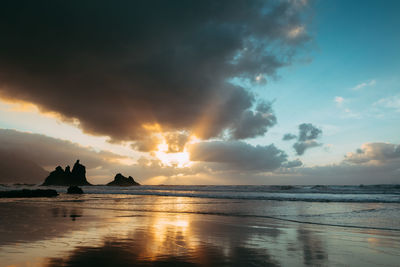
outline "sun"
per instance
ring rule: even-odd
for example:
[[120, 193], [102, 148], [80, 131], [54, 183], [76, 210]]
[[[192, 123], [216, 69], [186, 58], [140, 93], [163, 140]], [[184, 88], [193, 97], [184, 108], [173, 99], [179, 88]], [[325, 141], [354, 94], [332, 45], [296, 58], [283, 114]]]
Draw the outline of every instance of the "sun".
[[191, 166], [193, 162], [190, 161], [190, 155], [187, 148], [188, 145], [193, 143], [198, 142], [198, 138], [192, 137], [188, 140], [190, 140], [185, 146], [182, 152], [170, 153], [168, 153], [168, 145], [165, 139], [157, 146], [157, 151], [155, 151], [155, 155], [164, 165], [169, 166], [173, 166], [179, 168], [183, 168]]
[[165, 141], [157, 146], [158, 150], [154, 152], [156, 156], [164, 165], [169, 166], [174, 166], [178, 168], [182, 168], [190, 166], [191, 164], [189, 153], [187, 152], [185, 147], [184, 152], [171, 153], [167, 153], [168, 151], [168, 144], [167, 145]]

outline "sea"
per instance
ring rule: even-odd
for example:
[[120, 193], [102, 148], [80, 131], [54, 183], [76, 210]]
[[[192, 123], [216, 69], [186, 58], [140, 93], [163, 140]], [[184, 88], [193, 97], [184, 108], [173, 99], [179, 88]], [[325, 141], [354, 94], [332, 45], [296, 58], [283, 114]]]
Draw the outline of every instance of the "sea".
[[[125, 202], [124, 209], [135, 211], [188, 213], [267, 218], [306, 223], [351, 227], [385, 229], [400, 231], [400, 185], [381, 184], [379, 185], [313, 185], [309, 186], [299, 185], [236, 185], [221, 186], [217, 185], [172, 185], [119, 187], [101, 186], [82, 186], [86, 195], [80, 198], [87, 205], [99, 205], [103, 208], [107, 207], [111, 209], [116, 207], [113, 203], [115, 199]], [[177, 208], [173, 205], [157, 206], [146, 202], [146, 198], [138, 198], [138, 196], [156, 196], [165, 198], [172, 197], [181, 197], [187, 199], [192, 205]], [[32, 186], [18, 185], [0, 185], [0, 190], [11, 190], [25, 188], [31, 189], [42, 188], [50, 188], [62, 193], [66, 193], [66, 187], [43, 187], [36, 185]], [[68, 195], [63, 194], [62, 201], [68, 201]], [[53, 202], [58, 200], [48, 200]]]
[[396, 266], [400, 260], [400, 185], [349, 185], [292, 185], [259, 185], [239, 186], [199, 185], [195, 186], [171, 185], [119, 187], [101, 186], [83, 186], [84, 195], [66, 195], [66, 187], [43, 187], [36, 185], [0, 185], [0, 190], [48, 188], [57, 190], [61, 195], [53, 198], [17, 199], [0, 199], [0, 266], [132, 266], [235, 266]]

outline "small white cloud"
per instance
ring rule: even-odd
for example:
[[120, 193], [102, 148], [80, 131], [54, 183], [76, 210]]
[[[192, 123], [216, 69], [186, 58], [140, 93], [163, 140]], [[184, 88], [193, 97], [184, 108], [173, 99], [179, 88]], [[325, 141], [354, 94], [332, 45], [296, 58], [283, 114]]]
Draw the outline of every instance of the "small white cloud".
[[348, 100], [340, 96], [336, 96], [333, 101], [335, 102], [338, 108], [342, 111], [345, 118], [357, 118], [357, 119], [361, 118], [361, 114], [352, 110], [353, 109], [347, 108], [348, 104], [346, 105], [344, 104], [349, 102]]
[[341, 106], [343, 104], [344, 100], [344, 98], [340, 96], [336, 96], [334, 99], [334, 102], [338, 104], [337, 105]]
[[400, 112], [400, 94], [398, 95], [396, 95], [385, 98], [383, 98], [379, 100], [372, 105], [377, 106], [393, 109], [394, 109], [398, 112]]
[[353, 87], [352, 90], [359, 90], [365, 87], [367, 87], [376, 85], [376, 81], [377, 80], [373, 79], [367, 82], [363, 82]]

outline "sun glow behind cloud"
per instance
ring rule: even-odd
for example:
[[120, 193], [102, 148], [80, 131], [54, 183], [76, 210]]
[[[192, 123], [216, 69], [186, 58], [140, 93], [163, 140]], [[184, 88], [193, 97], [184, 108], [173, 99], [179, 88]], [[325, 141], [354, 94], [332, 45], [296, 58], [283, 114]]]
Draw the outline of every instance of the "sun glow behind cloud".
[[49, 112], [45, 112], [32, 103], [20, 101], [11, 101], [0, 97], [0, 128], [15, 129], [19, 131], [41, 134], [63, 140], [67, 140], [81, 145], [85, 147], [90, 147], [97, 151], [103, 150], [112, 152], [126, 157], [118, 160], [118, 163], [128, 165], [135, 161], [143, 155], [140, 152], [132, 150], [128, 145], [111, 143], [107, 141], [109, 137], [103, 136], [95, 136], [85, 133], [71, 120], [67, 121], [63, 120], [55, 113]]
[[169, 151], [169, 146], [164, 138], [162, 142], [157, 146], [157, 151], [154, 152], [154, 154], [164, 165], [169, 166], [173, 166], [179, 168], [189, 167], [194, 163], [190, 161], [190, 155], [188, 151], [188, 146], [199, 141], [195, 136], [191, 136], [186, 144], [182, 152], [171, 153], [167, 152]]
[[[34, 133], [40, 133], [55, 137], [61, 137], [61, 139], [67, 139], [80, 144], [85, 144], [97, 150], [108, 150], [125, 156], [124, 158], [116, 159], [111, 159], [110, 162], [125, 165], [131, 165], [136, 163], [138, 156], [136, 151], [129, 149], [129, 146], [122, 144], [112, 144], [106, 141], [107, 137], [99, 137], [85, 134], [70, 121], [62, 120], [58, 114], [41, 110], [33, 103], [21, 101], [12, 101], [0, 98], [1, 109], [4, 113], [16, 117], [12, 120], [16, 126], [12, 125], [13, 128], [20, 128], [18, 122], [35, 121], [36, 128], [32, 129]], [[150, 151], [150, 155], [159, 160], [165, 166], [179, 168], [189, 167], [194, 163], [190, 161], [190, 156], [187, 148], [189, 145], [201, 141], [193, 135], [189, 137], [182, 151], [175, 153], [171, 152], [170, 145], [167, 141], [167, 137], [168, 133], [164, 133], [160, 125], [156, 123], [143, 125], [144, 129], [157, 140], [156, 146], [156, 150]], [[59, 134], [64, 132], [65, 135]]]

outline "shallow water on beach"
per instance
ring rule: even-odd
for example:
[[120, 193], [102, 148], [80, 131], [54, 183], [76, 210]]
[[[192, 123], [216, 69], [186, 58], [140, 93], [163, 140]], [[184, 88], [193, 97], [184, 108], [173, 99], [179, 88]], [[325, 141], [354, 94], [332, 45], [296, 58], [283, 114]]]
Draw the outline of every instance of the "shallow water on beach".
[[302, 266], [329, 265], [372, 266], [376, 265], [397, 266], [400, 259], [400, 203], [358, 203], [262, 200], [248, 199], [225, 199], [145, 195], [109, 194], [87, 194], [80, 196], [62, 194], [56, 198], [22, 199], [0, 199], [0, 266], [170, 266]]

